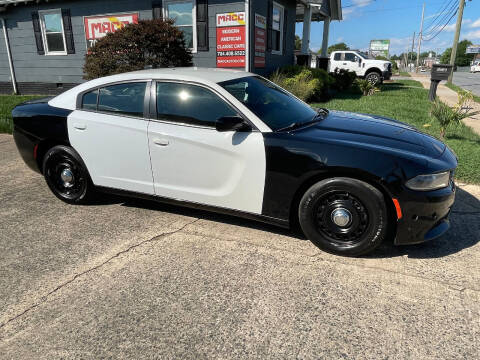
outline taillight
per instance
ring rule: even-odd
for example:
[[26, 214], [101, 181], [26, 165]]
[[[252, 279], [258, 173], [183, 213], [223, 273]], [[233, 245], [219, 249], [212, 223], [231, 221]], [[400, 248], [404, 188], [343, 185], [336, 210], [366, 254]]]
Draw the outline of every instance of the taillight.
[[37, 158], [37, 153], [39, 144], [36, 144], [34, 147], [33, 152], [33, 156], [36, 161]]

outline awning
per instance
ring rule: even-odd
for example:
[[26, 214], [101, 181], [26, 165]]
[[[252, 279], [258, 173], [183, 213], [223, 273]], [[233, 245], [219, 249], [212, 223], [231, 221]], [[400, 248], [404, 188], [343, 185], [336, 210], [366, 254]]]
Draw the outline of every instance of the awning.
[[329, 17], [330, 17], [330, 20], [342, 20], [342, 9], [341, 0], [297, 0], [296, 13], [296, 22], [303, 22], [304, 18], [305, 6], [310, 5], [312, 9], [312, 21], [322, 21]]

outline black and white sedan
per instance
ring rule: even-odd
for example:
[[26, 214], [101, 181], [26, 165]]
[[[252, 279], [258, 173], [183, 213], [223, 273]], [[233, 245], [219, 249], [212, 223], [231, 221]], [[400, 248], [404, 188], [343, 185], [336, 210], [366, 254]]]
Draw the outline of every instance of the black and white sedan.
[[43, 174], [50, 189], [61, 200], [74, 204], [87, 202], [98, 191], [119, 193], [234, 214], [286, 227], [298, 224], [308, 238], [322, 249], [339, 254], [355, 256], [370, 252], [386, 239], [393, 239], [396, 245], [418, 243], [441, 236], [449, 227], [448, 217], [455, 193], [453, 174], [457, 164], [456, 156], [441, 142], [401, 122], [377, 116], [315, 109], [260, 76], [245, 72], [213, 69], [173, 68], [139, 71], [97, 79], [80, 85], [54, 98], [23, 103], [13, 110], [15, 142], [26, 164]]

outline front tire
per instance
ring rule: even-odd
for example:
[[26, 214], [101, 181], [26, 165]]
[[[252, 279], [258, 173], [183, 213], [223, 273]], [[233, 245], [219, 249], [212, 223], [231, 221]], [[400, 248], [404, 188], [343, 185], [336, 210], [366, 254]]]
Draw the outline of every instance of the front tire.
[[381, 192], [369, 184], [362, 181], [350, 178], [333, 178], [318, 182], [308, 189], [300, 201], [298, 214], [300, 225], [306, 237], [321, 249], [334, 254], [348, 256], [359, 256], [371, 252], [380, 245], [386, 236], [388, 216], [385, 201]]
[[373, 71], [366, 75], [366, 80], [375, 86], [376, 85], [381, 83], [382, 81], [381, 74], [380, 74], [377, 72]]
[[77, 152], [70, 147], [59, 145], [48, 150], [44, 157], [42, 169], [47, 184], [56, 197], [65, 202], [71, 204], [84, 204], [88, 203], [91, 197], [94, 192], [94, 188], [87, 170], [83, 162]]

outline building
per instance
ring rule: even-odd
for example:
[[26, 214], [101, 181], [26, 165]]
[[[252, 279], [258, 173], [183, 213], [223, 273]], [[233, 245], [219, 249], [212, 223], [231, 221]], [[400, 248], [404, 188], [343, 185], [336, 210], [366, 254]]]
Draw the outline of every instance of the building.
[[[228, 67], [241, 68], [261, 74], [267, 74], [282, 66], [294, 63], [295, 22], [303, 22], [304, 55], [308, 53], [311, 21], [324, 21], [324, 39], [322, 47], [326, 56], [330, 20], [342, 20], [341, 0], [144, 0], [0, 0], [0, 18], [4, 41], [0, 38], [0, 93], [45, 94], [57, 94], [83, 81], [83, 71], [84, 57], [89, 46], [107, 33], [127, 24], [143, 19], [170, 17], [176, 19], [176, 25], [181, 27], [192, 50], [194, 65], [202, 67]], [[224, 34], [236, 36], [220, 36]]]

